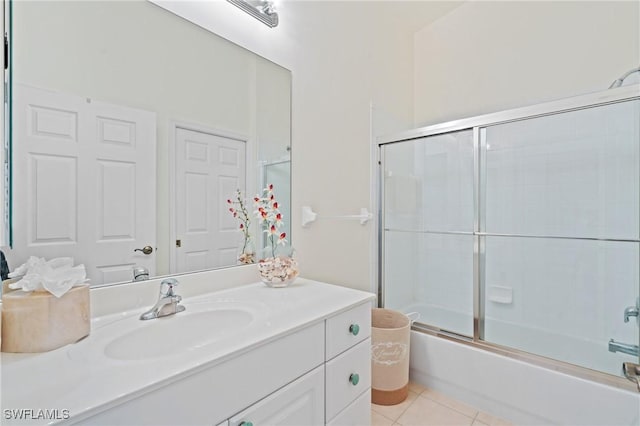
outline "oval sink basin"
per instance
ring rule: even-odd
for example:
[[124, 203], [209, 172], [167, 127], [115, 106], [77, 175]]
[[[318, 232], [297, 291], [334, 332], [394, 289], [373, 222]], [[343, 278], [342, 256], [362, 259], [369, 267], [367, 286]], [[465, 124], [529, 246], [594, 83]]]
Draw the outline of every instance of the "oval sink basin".
[[190, 312], [188, 307], [187, 310], [173, 315], [146, 321], [139, 327], [110, 341], [104, 348], [105, 355], [112, 359], [125, 360], [138, 360], [168, 356], [207, 345], [234, 334], [239, 330], [246, 327], [253, 321], [254, 317], [252, 313], [245, 310], [233, 308], [219, 308], [210, 310]]

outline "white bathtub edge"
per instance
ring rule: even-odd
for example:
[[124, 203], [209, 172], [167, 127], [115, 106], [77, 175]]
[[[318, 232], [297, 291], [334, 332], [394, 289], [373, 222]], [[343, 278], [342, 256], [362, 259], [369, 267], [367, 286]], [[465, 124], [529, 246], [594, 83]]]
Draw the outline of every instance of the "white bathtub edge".
[[479, 349], [412, 330], [411, 335], [411, 379], [416, 382], [496, 416], [501, 417], [519, 425], [559, 424], [564, 425], [640, 425], [640, 394], [596, 383]]

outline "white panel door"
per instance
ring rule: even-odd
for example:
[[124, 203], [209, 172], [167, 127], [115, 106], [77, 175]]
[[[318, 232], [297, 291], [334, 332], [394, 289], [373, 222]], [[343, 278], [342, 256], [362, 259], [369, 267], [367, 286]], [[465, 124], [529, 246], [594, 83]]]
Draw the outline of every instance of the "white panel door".
[[155, 271], [155, 253], [148, 255], [133, 250], [149, 245], [155, 249], [155, 168], [156, 124], [155, 113], [92, 101], [78, 96], [53, 92], [16, 84], [14, 108], [14, 142], [13, 146], [14, 174], [14, 246], [9, 254], [12, 267], [16, 267], [32, 255], [47, 258], [73, 256], [77, 264], [84, 263], [92, 284], [132, 280], [133, 265], [146, 266], [153, 275]]
[[238, 250], [241, 242], [241, 234], [238, 230], [239, 222], [230, 215], [226, 199], [235, 198], [235, 193], [238, 188], [245, 193], [246, 177], [246, 141], [199, 131], [177, 128], [175, 137], [176, 143], [176, 234], [181, 246], [176, 247], [176, 273], [233, 265], [237, 263]]

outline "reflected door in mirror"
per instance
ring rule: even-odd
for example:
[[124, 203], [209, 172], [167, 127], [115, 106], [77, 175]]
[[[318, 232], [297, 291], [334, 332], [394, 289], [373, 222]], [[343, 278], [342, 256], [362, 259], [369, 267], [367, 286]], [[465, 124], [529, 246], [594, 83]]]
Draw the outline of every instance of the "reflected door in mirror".
[[209, 132], [177, 127], [175, 136], [176, 144], [176, 224], [177, 231], [176, 240], [180, 240], [175, 249], [175, 259], [176, 269], [171, 273], [178, 273], [236, 265], [241, 245], [238, 223], [228, 212], [229, 205], [223, 201], [233, 197], [238, 188], [245, 194], [246, 180], [246, 141], [236, 137], [226, 136], [214, 131]]
[[15, 216], [13, 249], [8, 253], [13, 269], [30, 256], [50, 258], [72, 256], [77, 264], [84, 264], [92, 285], [131, 280], [133, 266], [144, 266], [153, 274], [155, 270], [155, 255], [148, 256], [133, 250], [148, 245], [155, 246], [155, 162], [148, 160], [155, 158], [156, 113], [90, 100], [82, 97], [16, 84], [14, 110], [14, 211], [22, 213]]

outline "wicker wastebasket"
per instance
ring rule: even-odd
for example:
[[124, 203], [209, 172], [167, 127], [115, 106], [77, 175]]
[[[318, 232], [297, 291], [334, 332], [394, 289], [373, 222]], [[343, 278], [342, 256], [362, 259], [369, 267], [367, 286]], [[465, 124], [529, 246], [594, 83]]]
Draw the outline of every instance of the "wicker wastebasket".
[[411, 319], [403, 313], [388, 309], [377, 308], [372, 310], [372, 403], [382, 405], [395, 405], [407, 399], [409, 386], [409, 360]]

